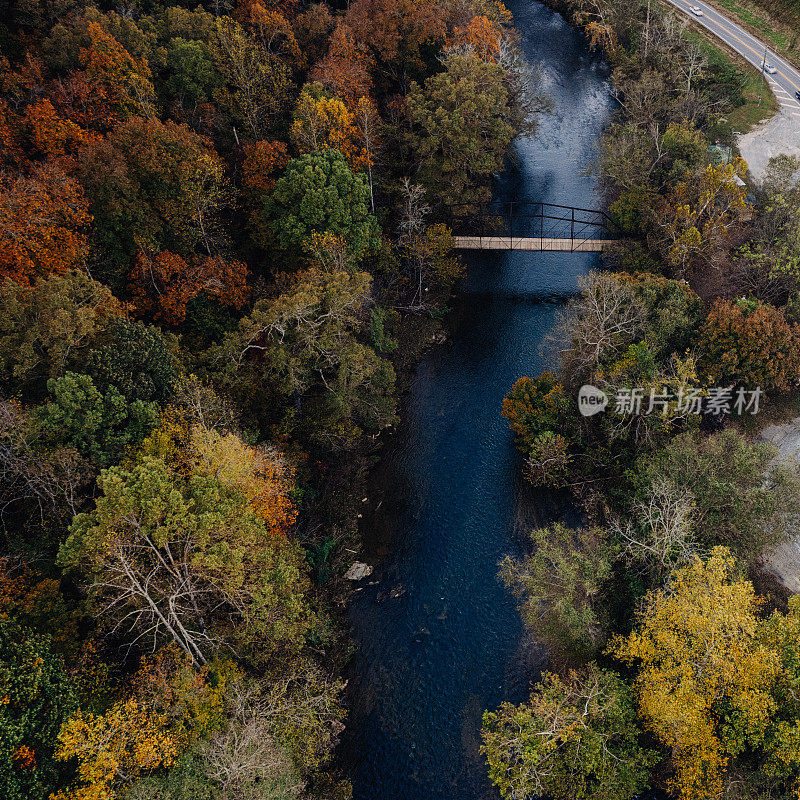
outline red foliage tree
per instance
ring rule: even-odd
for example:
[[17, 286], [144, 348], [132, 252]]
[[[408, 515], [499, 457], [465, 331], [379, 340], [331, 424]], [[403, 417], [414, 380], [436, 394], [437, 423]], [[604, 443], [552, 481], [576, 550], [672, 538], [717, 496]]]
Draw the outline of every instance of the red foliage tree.
[[43, 99], [33, 104], [28, 106], [25, 113], [25, 122], [28, 128], [31, 140], [38, 151], [45, 156], [62, 157], [86, 143], [87, 139], [86, 132], [73, 122], [60, 116], [52, 104], [48, 99]]

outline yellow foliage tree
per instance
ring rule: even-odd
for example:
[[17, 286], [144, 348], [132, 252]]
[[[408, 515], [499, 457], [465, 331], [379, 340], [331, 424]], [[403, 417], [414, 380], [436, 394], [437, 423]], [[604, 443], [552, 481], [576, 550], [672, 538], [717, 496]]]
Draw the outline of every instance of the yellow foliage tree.
[[194, 475], [212, 478], [224, 486], [240, 493], [255, 514], [266, 522], [272, 535], [276, 537], [284, 537], [296, 519], [297, 510], [291, 495], [294, 485], [294, 470], [275, 447], [267, 445], [251, 448], [235, 433], [219, 430], [203, 424], [190, 424], [182, 410], [171, 407], [164, 412], [160, 423], [142, 444], [138, 457], [147, 456], [162, 459], [184, 476]]
[[289, 494], [293, 486], [294, 472], [274, 448], [264, 447], [255, 448], [249, 446], [233, 433], [224, 434], [201, 426], [193, 426], [191, 434], [191, 443], [197, 472], [214, 478], [224, 485], [241, 492], [246, 498], [255, 514], [267, 522], [272, 535], [284, 535], [296, 517], [296, 508]]
[[62, 727], [55, 756], [60, 761], [76, 758], [78, 784], [72, 788], [53, 795], [51, 800], [114, 800], [116, 783], [132, 780], [144, 772], [171, 765], [178, 754], [177, 742], [168, 731], [166, 717], [156, 714], [136, 699], [131, 698], [114, 706], [105, 714], [100, 716], [80, 711], [72, 715]]
[[372, 165], [371, 159], [364, 148], [362, 132], [356, 124], [353, 115], [339, 98], [326, 96], [320, 83], [306, 86], [299, 97], [291, 130], [291, 138], [301, 154], [327, 149], [337, 149], [342, 153], [349, 166], [355, 171]]
[[659, 199], [653, 209], [653, 221], [660, 232], [655, 243], [673, 268], [682, 276], [700, 264], [703, 269], [717, 265], [728, 256], [725, 244], [746, 211], [746, 189], [736, 181], [746, 173], [746, 164], [739, 158], [729, 164], [709, 165], [698, 175], [687, 175], [687, 179], [676, 186], [667, 197]]
[[639, 667], [636, 685], [640, 715], [657, 738], [671, 749], [675, 774], [670, 787], [683, 800], [702, 800], [720, 796], [727, 759], [761, 743], [776, 707], [771, 691], [779, 668], [777, 655], [761, 643], [757, 612], [759, 604], [751, 583], [736, 576], [734, 558], [726, 548], [715, 547], [707, 561], [698, 560], [673, 573], [670, 591], [650, 592], [632, 633], [626, 638], [617, 637], [610, 649], [617, 658]]

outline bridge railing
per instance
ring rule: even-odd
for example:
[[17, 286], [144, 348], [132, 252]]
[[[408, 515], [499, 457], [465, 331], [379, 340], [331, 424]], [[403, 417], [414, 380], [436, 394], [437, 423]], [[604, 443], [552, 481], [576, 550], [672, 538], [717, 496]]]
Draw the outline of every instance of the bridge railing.
[[613, 220], [602, 210], [530, 201], [508, 201], [488, 204], [468, 203], [450, 205], [446, 209], [447, 220], [455, 236], [521, 238], [571, 240], [573, 249], [579, 249], [583, 241], [616, 238], [617, 232]]

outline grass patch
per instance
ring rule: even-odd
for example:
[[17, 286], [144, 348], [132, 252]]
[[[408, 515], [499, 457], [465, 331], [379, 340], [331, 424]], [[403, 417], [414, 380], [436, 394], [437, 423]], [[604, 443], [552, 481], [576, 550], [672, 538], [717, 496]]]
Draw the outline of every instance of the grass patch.
[[778, 3], [778, 9], [769, 9], [769, 2], [751, 2], [747, 0], [706, 0], [712, 5], [732, 18], [753, 34], [765, 41], [772, 49], [797, 67], [800, 67], [800, 19], [793, 21], [796, 16], [794, 8], [787, 3]]
[[[736, 86], [736, 92], [729, 92], [728, 97], [733, 106], [709, 132], [709, 137], [732, 145], [735, 134], [746, 132], [762, 121], [771, 117], [778, 111], [779, 105], [765, 79], [761, 87], [761, 73], [741, 57], [716, 45], [717, 40], [702, 29], [693, 28], [686, 33], [687, 38], [697, 44], [707, 57], [711, 75], [717, 77], [726, 76], [731, 84]], [[762, 98], [759, 104], [759, 92]]]
[[750, 7], [744, 6], [733, 0], [715, 0], [723, 8], [749, 28], [761, 34], [780, 52], [786, 52], [790, 49], [791, 43], [790, 37], [775, 27], [775, 22], [766, 15]]

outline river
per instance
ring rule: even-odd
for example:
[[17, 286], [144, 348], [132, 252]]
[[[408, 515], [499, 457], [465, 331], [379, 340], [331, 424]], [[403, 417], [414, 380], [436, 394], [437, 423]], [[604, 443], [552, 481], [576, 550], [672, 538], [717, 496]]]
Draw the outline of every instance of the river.
[[[418, 366], [405, 406], [402, 426], [377, 471], [376, 484], [385, 488], [379, 507], [364, 514], [365, 561], [378, 564], [372, 579], [365, 579], [351, 606], [351, 622], [358, 649], [349, 671], [349, 717], [341, 751], [357, 800], [472, 800], [495, 797], [478, 751], [481, 713], [505, 700], [521, 701], [545, 662], [546, 654], [524, 636], [515, 601], [497, 579], [497, 564], [505, 555], [518, 553], [526, 529], [552, 514], [550, 498], [519, 485], [511, 436], [500, 412], [502, 398], [520, 375], [538, 373], [551, 362], [540, 348], [561, 303], [576, 291], [576, 278], [598, 264], [596, 254], [497, 253], [469, 255], [467, 274], [448, 324], [451, 335], [448, 343], [431, 351]], [[554, 111], [542, 118], [536, 138], [516, 140], [514, 162], [497, 184], [498, 199], [524, 199], [596, 208], [595, 178], [584, 173], [595, 157], [598, 138], [612, 111], [607, 67], [563, 17], [535, 1], [519, 0], [509, 5], [527, 58], [543, 67], [544, 87], [553, 99]]]

